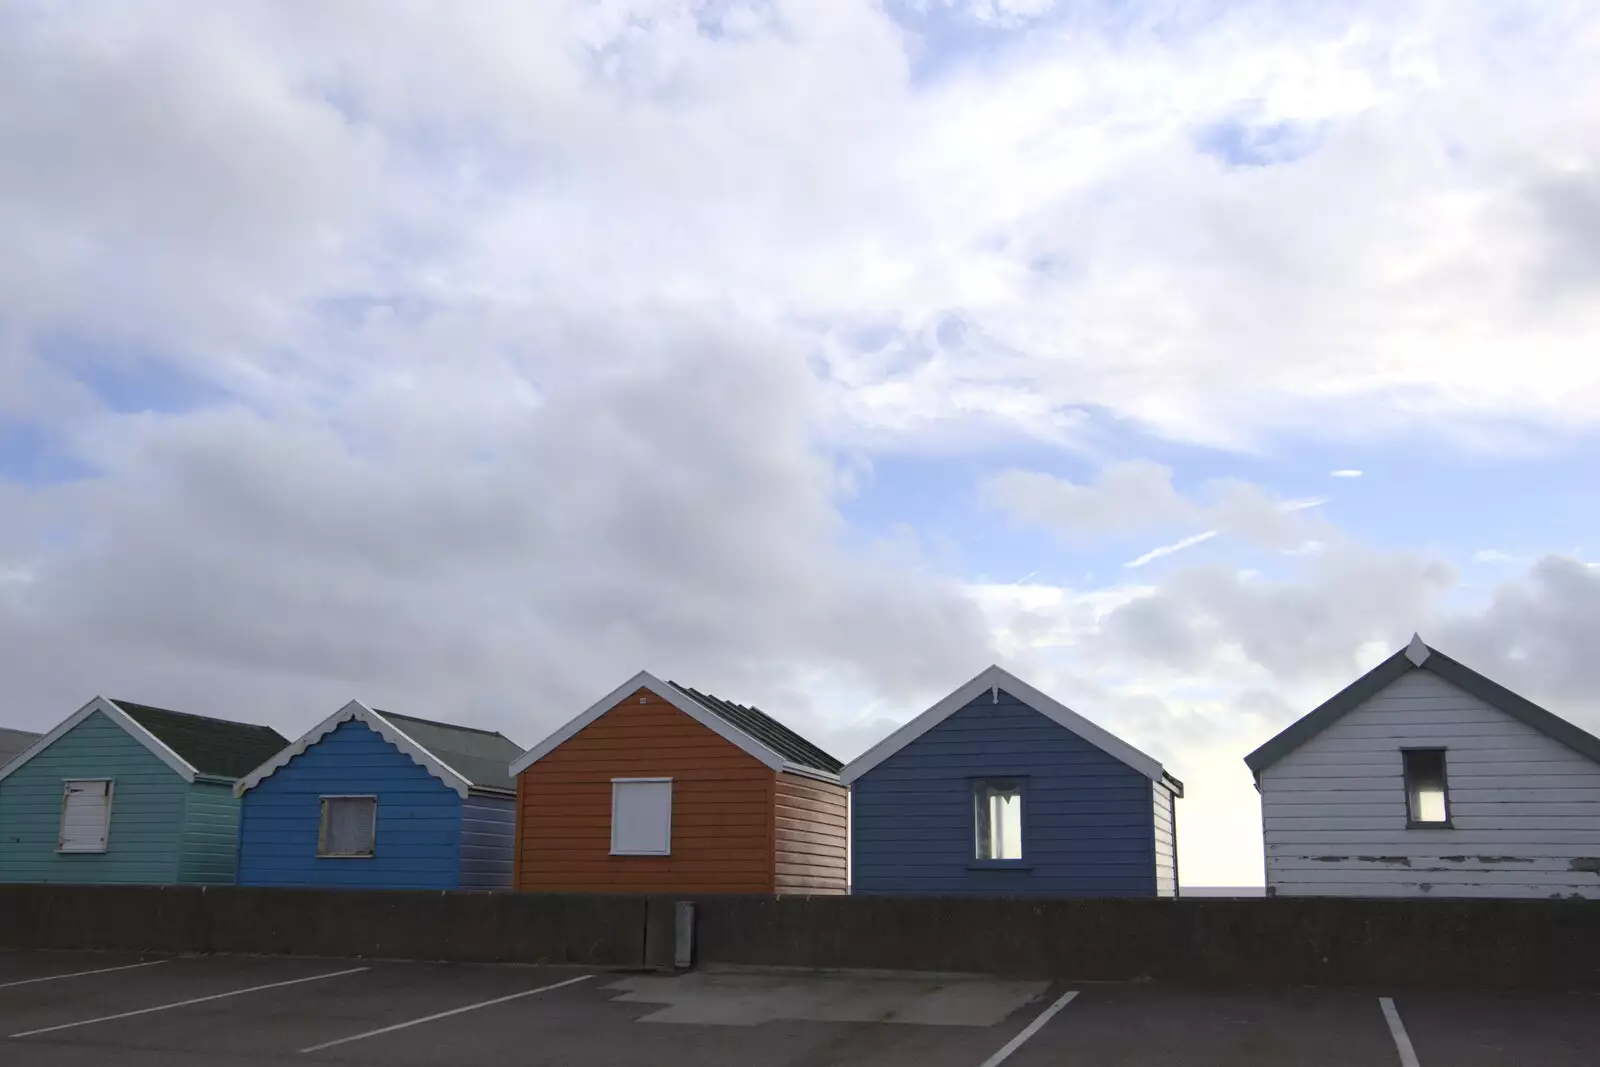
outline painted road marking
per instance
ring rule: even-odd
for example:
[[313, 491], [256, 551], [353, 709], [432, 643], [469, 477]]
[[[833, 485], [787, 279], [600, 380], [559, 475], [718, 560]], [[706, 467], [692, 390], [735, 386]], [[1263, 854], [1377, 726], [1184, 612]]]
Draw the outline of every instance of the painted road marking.
[[9, 988], [63, 979], [108, 973], [152, 966], [168, 962], [166, 959], [130, 964], [33, 978], [15, 981], [0, 983], [0, 989]]
[[339, 977], [367, 971], [369, 967], [358, 967], [340, 971], [255, 986], [148, 1008], [141, 1009], [11, 1034], [11, 1038], [22, 1038], [173, 1009], [250, 993]]
[[997, 1067], [1007, 1059], [1078, 995], [1078, 991], [1069, 991], [1055, 1001], [1009, 1042], [982, 1063], [979, 1067]]
[[299, 1050], [301, 1054], [312, 1053], [345, 1044], [405, 1029], [449, 1017], [500, 1004], [571, 985], [591, 979], [594, 975], [582, 975], [564, 981], [449, 1010], [359, 1034], [333, 1040]]
[[1380, 997], [1379, 1002], [1397, 1049], [1402, 1067], [1420, 1067], [1416, 1054], [1392, 999], [1388, 997]]

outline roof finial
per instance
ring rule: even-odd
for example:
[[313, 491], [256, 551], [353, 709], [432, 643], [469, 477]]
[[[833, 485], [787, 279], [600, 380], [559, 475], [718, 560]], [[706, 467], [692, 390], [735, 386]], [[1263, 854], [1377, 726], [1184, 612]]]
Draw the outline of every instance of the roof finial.
[[1411, 661], [1415, 667], [1421, 667], [1431, 654], [1431, 650], [1422, 640], [1419, 633], [1414, 634], [1405, 651], [1407, 659]]

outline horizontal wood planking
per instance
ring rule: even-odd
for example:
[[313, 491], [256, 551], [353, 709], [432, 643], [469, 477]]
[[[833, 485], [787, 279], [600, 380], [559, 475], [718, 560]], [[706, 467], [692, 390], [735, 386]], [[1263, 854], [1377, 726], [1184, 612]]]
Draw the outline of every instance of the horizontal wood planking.
[[[175, 882], [179, 877], [189, 784], [107, 716], [96, 711], [0, 783], [0, 882], [161, 884]], [[103, 853], [62, 854], [57, 852], [64, 779], [111, 778], [114, 782], [107, 850]]]
[[[518, 781], [517, 889], [542, 891], [713, 892], [772, 892], [774, 888], [774, 772], [652, 692], [640, 688], [523, 772]], [[612, 779], [627, 777], [672, 777], [671, 856], [610, 856]]]
[[788, 773], [779, 773], [774, 781], [775, 835], [775, 889], [776, 893], [843, 894], [848, 888], [848, 790], [842, 786]]
[[[366, 888], [449, 889], [459, 888], [463, 805], [460, 796], [359, 720], [346, 721], [242, 796], [238, 882], [243, 885]], [[373, 857], [333, 858], [317, 856], [323, 796], [374, 795], [377, 799]]]
[[1173, 823], [1174, 797], [1172, 790], [1162, 782], [1151, 782], [1151, 788], [1153, 800], [1154, 838], [1157, 896], [1172, 897], [1177, 895], [1176, 848], [1175, 829]]
[[[1448, 884], [1452, 895], [1546, 896], [1574, 892], [1600, 897], [1600, 876], [1585, 881], [1544, 865], [1565, 866], [1568, 859], [1600, 856], [1600, 766], [1429, 672], [1414, 670], [1261, 774], [1268, 885], [1285, 894], [1308, 894], [1324, 885], [1340, 895], [1441, 895]], [[1453, 828], [1408, 828], [1401, 747], [1445, 747]], [[1438, 856], [1466, 856], [1459, 867], [1432, 879], [1401, 864], [1354, 865], [1360, 875], [1346, 874], [1341, 864], [1317, 862], [1316, 855], [1408, 857], [1413, 867], [1439, 864]], [[1536, 865], [1502, 864], [1480, 860], [1508, 855], [1534, 860]]]
[[[855, 893], [1106, 895], [1152, 896], [1158, 891], [1154, 831], [1154, 799], [1149, 779], [1001, 689], [997, 695], [987, 691], [857, 779], [852, 788], [851, 859]], [[1024, 777], [1022, 866], [1015, 868], [975, 868], [974, 777]]]

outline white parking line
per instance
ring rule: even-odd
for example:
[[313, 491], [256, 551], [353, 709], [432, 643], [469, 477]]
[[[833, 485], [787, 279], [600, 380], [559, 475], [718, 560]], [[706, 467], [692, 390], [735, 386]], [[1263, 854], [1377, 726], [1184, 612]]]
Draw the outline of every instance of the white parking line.
[[302, 1055], [420, 1025], [430, 1022], [572, 985], [590, 979], [594, 975], [582, 975], [577, 977], [549, 985], [438, 1013], [359, 1034], [333, 1040], [299, 1050]]
[[1392, 999], [1388, 997], [1380, 997], [1379, 1002], [1397, 1049], [1402, 1067], [1420, 1067], [1416, 1054]]
[[1009, 1042], [982, 1063], [979, 1067], [997, 1067], [1007, 1059], [1078, 995], [1078, 991], [1069, 991], [1055, 1001]]
[[152, 966], [168, 962], [166, 959], [68, 973], [51, 975], [15, 981], [0, 983], [0, 989], [9, 988], [63, 979], [122, 971]]
[[141, 1009], [11, 1034], [11, 1038], [22, 1038], [173, 1009], [250, 993], [338, 977], [366, 971], [369, 967], [358, 967], [340, 971], [255, 986], [148, 1008]]

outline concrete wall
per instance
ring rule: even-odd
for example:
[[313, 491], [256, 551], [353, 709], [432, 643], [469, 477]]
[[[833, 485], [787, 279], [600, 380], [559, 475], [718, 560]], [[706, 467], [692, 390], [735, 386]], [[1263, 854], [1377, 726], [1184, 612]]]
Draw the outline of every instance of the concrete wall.
[[643, 956], [648, 898], [633, 896], [524, 895], [501, 893], [165, 886], [135, 887], [0, 885], [0, 949], [75, 949], [197, 953], [235, 953], [491, 962], [572, 963], [602, 966], [640, 966]]
[[[730, 895], [695, 898], [699, 964], [946, 971], [1082, 981], [1153, 980], [1172, 983], [1357, 985], [1388, 990], [1408, 986], [1600, 990], [1600, 908], [1583, 901], [1429, 901], [1287, 898], [1244, 900], [770, 897]], [[243, 953], [474, 961], [564, 962], [620, 967], [670, 963], [673, 897], [291, 889], [0, 885], [0, 949], [58, 948]]]
[[1600, 907], [1581, 901], [1395, 901], [1293, 898], [1229, 900], [950, 898], [727, 898], [700, 900], [697, 948], [701, 962], [744, 965], [929, 970], [1091, 981], [1155, 980], [1180, 983], [1299, 984], [1600, 989]]

